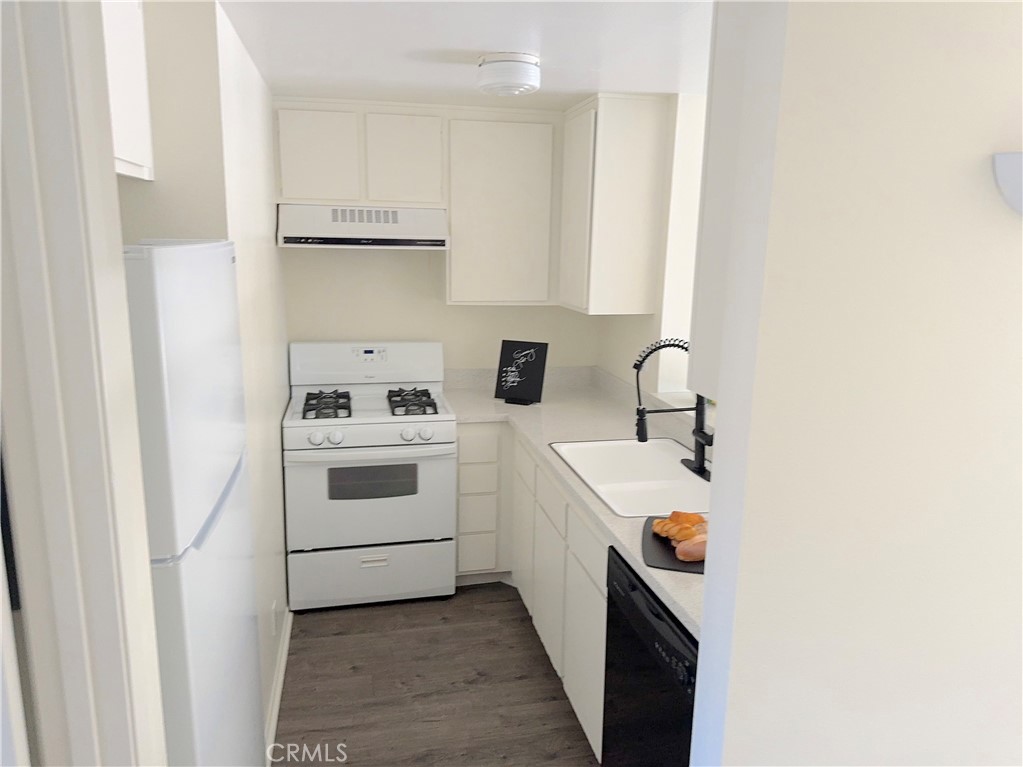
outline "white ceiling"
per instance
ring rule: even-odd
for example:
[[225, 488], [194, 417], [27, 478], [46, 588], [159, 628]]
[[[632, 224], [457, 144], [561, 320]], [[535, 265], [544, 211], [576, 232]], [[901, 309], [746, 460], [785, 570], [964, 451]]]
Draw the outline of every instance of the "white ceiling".
[[[562, 109], [597, 91], [652, 93], [703, 93], [706, 89], [712, 7], [710, 2], [351, 2], [264, 2], [260, 0], [222, 0], [222, 5], [275, 96], [364, 99]], [[542, 87], [537, 94], [509, 98], [487, 97], [475, 90], [476, 63], [481, 53], [505, 51], [535, 53], [541, 57]]]

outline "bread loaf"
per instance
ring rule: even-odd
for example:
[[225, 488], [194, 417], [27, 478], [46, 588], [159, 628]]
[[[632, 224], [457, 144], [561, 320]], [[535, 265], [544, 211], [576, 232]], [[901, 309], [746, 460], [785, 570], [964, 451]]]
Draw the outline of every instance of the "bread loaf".
[[677, 511], [673, 511], [669, 516], [669, 520], [676, 523], [680, 523], [692, 525], [706, 522], [702, 514], [697, 513]]
[[707, 537], [706, 533], [700, 533], [686, 540], [682, 541], [676, 546], [675, 551], [677, 559], [687, 562], [703, 561], [705, 558]]
[[705, 557], [705, 553], [707, 534], [707, 525], [706, 518], [701, 514], [689, 512], [673, 511], [668, 518], [657, 519], [650, 525], [653, 532], [668, 539], [675, 550], [676, 557], [680, 560], [689, 562], [702, 561]]

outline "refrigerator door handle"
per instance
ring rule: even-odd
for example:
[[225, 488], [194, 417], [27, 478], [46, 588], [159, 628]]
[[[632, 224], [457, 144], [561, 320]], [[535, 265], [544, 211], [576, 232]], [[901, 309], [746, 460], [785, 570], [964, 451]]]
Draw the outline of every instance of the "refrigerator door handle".
[[181, 552], [172, 556], [150, 560], [151, 566], [167, 566], [179, 564], [191, 550], [201, 550], [215, 527], [221, 516], [229, 498], [233, 492], [243, 467], [245, 457], [244, 452], [239, 458], [213, 508], [194, 538]]
[[201, 550], [223, 512], [238, 480], [244, 464], [245, 454], [241, 454], [228, 480], [211, 513], [198, 532], [189, 547], [194, 549]]

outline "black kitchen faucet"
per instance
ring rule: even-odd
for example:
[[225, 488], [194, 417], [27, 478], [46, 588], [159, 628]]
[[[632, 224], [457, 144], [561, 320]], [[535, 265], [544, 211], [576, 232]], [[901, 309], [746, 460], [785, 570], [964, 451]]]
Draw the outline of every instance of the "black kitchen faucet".
[[713, 445], [714, 437], [705, 431], [705, 419], [706, 399], [697, 393], [695, 406], [678, 408], [648, 409], [643, 406], [640, 385], [640, 373], [647, 360], [655, 353], [666, 348], [677, 348], [686, 352], [690, 351], [688, 341], [676, 338], [659, 340], [644, 349], [633, 366], [636, 372], [637, 408], [636, 434], [638, 442], [647, 442], [648, 436], [646, 414], [695, 411], [695, 427], [692, 432], [694, 440], [694, 459], [682, 459], [681, 463], [692, 472], [709, 482], [712, 473], [706, 466], [706, 448]]

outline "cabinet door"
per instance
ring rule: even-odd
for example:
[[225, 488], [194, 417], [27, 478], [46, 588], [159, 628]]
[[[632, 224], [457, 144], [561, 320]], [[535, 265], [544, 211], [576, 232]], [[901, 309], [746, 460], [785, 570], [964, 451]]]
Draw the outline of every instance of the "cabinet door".
[[458, 468], [458, 485], [460, 494], [495, 493], [499, 490], [499, 466], [494, 463], [479, 463], [477, 464], [461, 464]]
[[515, 466], [516, 474], [521, 478], [525, 485], [531, 493], [535, 491], [536, 481], [536, 466], [527, 449], [521, 443], [517, 443], [515, 447]]
[[533, 623], [556, 672], [561, 676], [563, 672], [562, 666], [564, 611], [565, 566], [566, 550], [564, 540], [544, 513], [539, 510], [535, 513], [534, 542]]
[[443, 203], [443, 122], [440, 117], [396, 114], [370, 114], [366, 114], [367, 191], [370, 201]]
[[450, 206], [451, 245], [449, 256], [449, 298], [451, 302], [498, 303], [519, 303], [542, 302], [548, 300], [553, 126], [546, 124], [453, 120], [450, 124], [451, 201]]
[[281, 188], [282, 197], [289, 199], [328, 200], [360, 200], [360, 170], [358, 144], [358, 116], [353, 113], [326, 111], [278, 110], [278, 142]]
[[567, 505], [563, 496], [554, 481], [545, 469], [538, 468], [536, 472], [536, 485], [535, 496], [538, 503], [545, 512], [562, 538], [566, 535], [566, 513]]
[[569, 119], [564, 126], [561, 249], [559, 265], [559, 303], [584, 312], [588, 306], [591, 215], [596, 114], [595, 109], [588, 109]]
[[459, 463], [495, 463], [499, 461], [500, 427], [496, 424], [459, 424], [457, 438]]
[[461, 495], [458, 500], [458, 524], [457, 529], [459, 534], [487, 532], [495, 532], [498, 527], [498, 494], [483, 494], [481, 495]]
[[586, 520], [587, 516], [572, 505], [568, 506], [568, 525], [567, 542], [569, 550], [583, 567], [602, 594], [606, 594], [606, 589], [608, 554], [608, 542], [604, 534], [597, 532], [592, 524]]
[[520, 477], [515, 476], [513, 490], [513, 552], [512, 573], [513, 581], [528, 612], [533, 613], [533, 549], [535, 504], [533, 496]]
[[116, 173], [146, 180], [153, 180], [153, 151], [142, 3], [105, 0], [101, 4], [115, 166]]
[[496, 567], [497, 544], [496, 533], [489, 532], [470, 534], [457, 536], [457, 574], [492, 570]]
[[608, 97], [601, 97], [598, 109], [593, 174], [591, 242], [589, 257], [588, 314], [652, 314], [658, 305], [657, 287], [663, 283], [663, 265], [667, 220], [670, 172], [673, 154], [668, 127], [669, 119], [665, 102], [659, 98]]
[[606, 599], [588, 576], [585, 570], [573, 554], [569, 554], [566, 562], [564, 628], [564, 688], [596, 757], [601, 758], [606, 628]]

